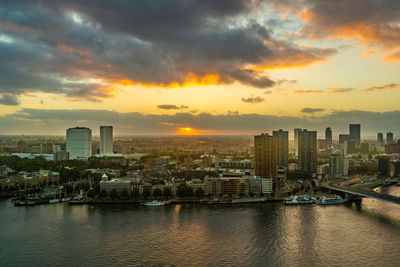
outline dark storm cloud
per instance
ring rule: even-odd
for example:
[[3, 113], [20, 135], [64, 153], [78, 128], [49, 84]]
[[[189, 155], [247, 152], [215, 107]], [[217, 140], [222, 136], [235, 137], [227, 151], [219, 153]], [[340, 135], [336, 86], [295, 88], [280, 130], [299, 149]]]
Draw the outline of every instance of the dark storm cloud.
[[322, 108], [304, 108], [300, 110], [300, 112], [305, 113], [309, 113], [314, 114], [312, 113], [322, 112], [326, 110]]
[[0, 129], [2, 134], [44, 134], [43, 129], [52, 129], [45, 133], [58, 134], [64, 134], [66, 128], [78, 125], [91, 127], [96, 132], [99, 125], [106, 124], [115, 125], [115, 129], [118, 134], [168, 134], [176, 132], [176, 127], [189, 126], [196, 129], [207, 130], [240, 132], [252, 134], [281, 128], [290, 129], [298, 127], [323, 131], [328, 124], [337, 132], [348, 132], [348, 123], [361, 123], [363, 135], [375, 136], [377, 131], [385, 131], [400, 132], [400, 111], [382, 112], [374, 112], [358, 110], [348, 111], [335, 111], [319, 117], [307, 117], [279, 116], [255, 114], [240, 114], [236, 112], [230, 112], [226, 114], [215, 115], [207, 113], [192, 114], [188, 113], [178, 113], [171, 115], [147, 114], [147, 115], [135, 112], [125, 113], [103, 110], [59, 110], [29, 109], [25, 108], [15, 113], [0, 117], [0, 125], [8, 125]]
[[160, 109], [171, 110], [176, 110], [181, 108], [176, 105], [166, 104], [161, 104], [163, 105], [159, 105], [156, 107]]
[[[0, 29], [3, 36], [0, 40], [0, 61], [8, 63], [0, 67], [0, 92], [15, 94], [39, 91], [63, 94], [75, 100], [84, 99], [94, 101], [113, 96], [111, 90], [102, 84], [88, 83], [86, 79], [101, 79], [110, 86], [120, 80], [131, 80], [134, 84], [156, 86], [167, 86], [172, 83], [184, 84], [191, 76], [198, 83], [210, 83], [201, 79], [211, 73], [219, 78], [211, 83], [228, 84], [238, 82], [255, 88], [266, 88], [276, 85], [264, 72], [245, 68], [253, 65], [262, 67], [275, 66], [280, 62], [304, 65], [320, 60], [337, 52], [334, 48], [319, 48], [301, 47], [272, 37], [270, 26], [254, 22], [250, 15], [261, 9], [261, 1], [235, 0], [231, 1], [189, 0], [154, 1], [150, 0], [126, 1], [59, 1], [55, 0], [7, 1], [3, 0], [0, 6]], [[71, 89], [70, 81], [75, 81], [75, 85]]]

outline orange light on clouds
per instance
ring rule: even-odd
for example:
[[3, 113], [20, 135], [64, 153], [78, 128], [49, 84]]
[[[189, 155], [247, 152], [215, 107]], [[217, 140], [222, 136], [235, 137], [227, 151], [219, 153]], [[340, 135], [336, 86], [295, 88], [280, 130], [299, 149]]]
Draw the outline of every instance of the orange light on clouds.
[[198, 135], [205, 134], [209, 131], [195, 129], [190, 127], [181, 127], [180, 129], [179, 127], [176, 134], [179, 135]]

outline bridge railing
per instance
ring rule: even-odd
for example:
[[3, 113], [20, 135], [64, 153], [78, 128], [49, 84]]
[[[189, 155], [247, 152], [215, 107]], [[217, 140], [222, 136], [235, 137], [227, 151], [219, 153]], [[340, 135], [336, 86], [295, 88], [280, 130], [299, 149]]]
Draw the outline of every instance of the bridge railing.
[[385, 193], [377, 192], [372, 190], [368, 190], [356, 188], [351, 188], [351, 189], [335, 185], [327, 185], [330, 187], [334, 189], [342, 190], [346, 190], [346, 191], [358, 193], [375, 197], [400, 203], [400, 197], [395, 196]]

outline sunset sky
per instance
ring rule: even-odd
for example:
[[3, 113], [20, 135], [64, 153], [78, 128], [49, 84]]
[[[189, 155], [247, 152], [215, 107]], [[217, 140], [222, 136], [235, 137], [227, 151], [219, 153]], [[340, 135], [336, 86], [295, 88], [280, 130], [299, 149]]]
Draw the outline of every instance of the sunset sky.
[[346, 131], [349, 123], [361, 123], [363, 135], [374, 136], [377, 131], [393, 131], [397, 139], [400, 132], [400, 1], [396, 0], [283, 0], [255, 1], [173, 0], [101, 1], [97, 0], [75, 1], [40, 0], [18, 1], [0, 0], [0, 134], [64, 134], [67, 127], [89, 126], [98, 134], [98, 125], [114, 125], [115, 135], [140, 134], [251, 134], [275, 129], [300, 127], [319, 130], [331, 125], [335, 134]]

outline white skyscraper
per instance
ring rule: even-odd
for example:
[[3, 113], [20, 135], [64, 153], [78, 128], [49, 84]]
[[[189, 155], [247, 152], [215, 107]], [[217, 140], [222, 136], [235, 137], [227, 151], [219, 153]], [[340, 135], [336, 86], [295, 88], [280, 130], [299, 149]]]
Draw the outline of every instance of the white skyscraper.
[[92, 154], [92, 133], [91, 129], [84, 127], [76, 127], [74, 128], [70, 128], [66, 130], [66, 151], [69, 152], [70, 158], [81, 159], [85, 159], [89, 158]]
[[113, 153], [113, 127], [111, 126], [100, 126], [100, 154], [109, 154]]

